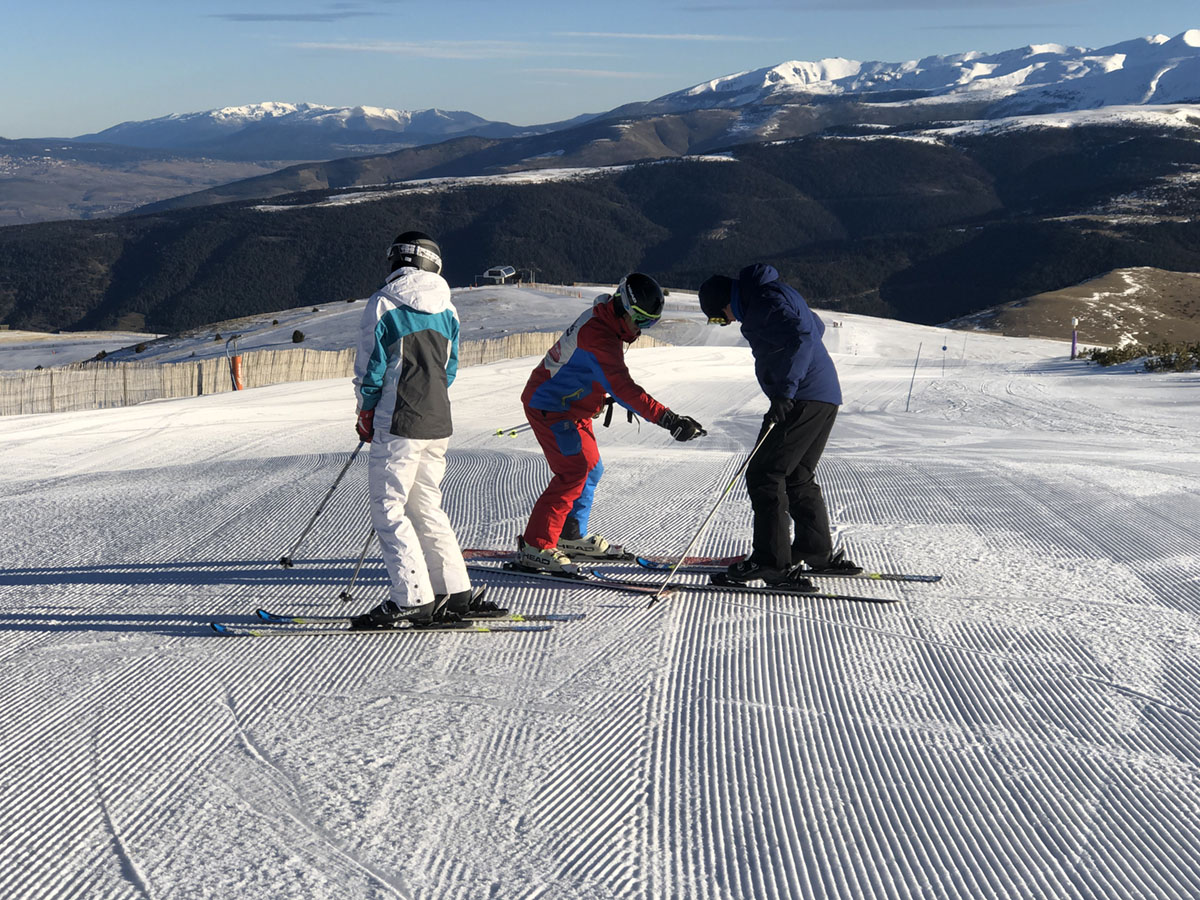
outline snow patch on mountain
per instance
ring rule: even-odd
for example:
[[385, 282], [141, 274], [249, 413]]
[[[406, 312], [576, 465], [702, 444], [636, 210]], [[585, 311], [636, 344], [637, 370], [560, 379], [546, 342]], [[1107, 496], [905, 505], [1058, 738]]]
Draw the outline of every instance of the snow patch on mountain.
[[1094, 50], [1052, 43], [1038, 44], [991, 54], [975, 51], [900, 62], [864, 62], [838, 57], [811, 62], [791, 61], [765, 68], [723, 76], [659, 98], [651, 104], [666, 111], [708, 106], [741, 107], [786, 94], [837, 96], [902, 91], [924, 96], [906, 97], [900, 102], [946, 103], [967, 99], [1026, 99], [1026, 106], [1049, 106], [1058, 110], [1093, 108], [1097, 106], [1200, 101], [1200, 29], [1192, 29], [1172, 38], [1158, 34]]

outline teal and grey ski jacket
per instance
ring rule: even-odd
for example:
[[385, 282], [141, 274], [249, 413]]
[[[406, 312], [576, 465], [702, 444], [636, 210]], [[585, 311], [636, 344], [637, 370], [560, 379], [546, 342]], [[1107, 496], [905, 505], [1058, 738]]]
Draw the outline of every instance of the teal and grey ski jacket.
[[375, 430], [413, 439], [441, 439], [453, 434], [448, 389], [456, 376], [460, 325], [447, 282], [438, 274], [406, 267], [391, 273], [383, 287], [368, 299], [361, 322], [354, 383], [360, 411], [375, 409]]

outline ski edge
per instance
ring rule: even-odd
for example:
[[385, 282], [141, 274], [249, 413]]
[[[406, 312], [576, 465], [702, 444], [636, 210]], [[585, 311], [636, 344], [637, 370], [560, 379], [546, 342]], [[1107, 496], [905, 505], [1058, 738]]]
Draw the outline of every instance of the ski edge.
[[[804, 573], [807, 578], [838, 578], [862, 580], [931, 583], [937, 583], [944, 577], [940, 574], [924, 574], [881, 572], [864, 572], [851, 575], [831, 573]], [[712, 574], [726, 568], [722, 565], [699, 562], [686, 563], [678, 568], [678, 572], [688, 574]], [[671, 570], [674, 564], [664, 562], [644, 556], [637, 556], [636, 561], [639, 566], [648, 570], [666, 572]]]

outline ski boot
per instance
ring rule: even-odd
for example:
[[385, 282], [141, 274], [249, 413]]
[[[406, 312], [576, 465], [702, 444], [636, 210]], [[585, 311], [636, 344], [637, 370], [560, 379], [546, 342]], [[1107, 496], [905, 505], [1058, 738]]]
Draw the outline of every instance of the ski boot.
[[803, 574], [828, 575], [835, 576], [839, 575], [848, 576], [860, 574], [864, 569], [845, 556], [845, 551], [840, 549], [823, 562], [816, 564], [804, 564]]
[[529, 571], [558, 575], [564, 574], [577, 576], [579, 569], [562, 550], [556, 547], [542, 549], [526, 543], [523, 538], [519, 538], [518, 545], [518, 551], [515, 561], [516, 567], [525, 569]]
[[386, 600], [364, 614], [351, 618], [349, 625], [350, 630], [383, 630], [410, 627], [414, 628], [451, 625], [462, 622], [461, 616], [446, 612], [446, 599], [436, 599], [418, 606], [402, 607], [390, 600]]
[[760, 580], [770, 583], [774, 580], [779, 580], [786, 577], [786, 573], [776, 568], [763, 565], [747, 558], [729, 566], [724, 572], [715, 574], [710, 578], [713, 584], [724, 586], [733, 586], [744, 585], [751, 581]]
[[445, 610], [447, 614], [454, 615], [461, 618], [499, 618], [508, 614], [508, 609], [504, 608], [493, 602], [484, 599], [487, 589], [487, 585], [481, 585], [468, 590], [449, 594], [446, 598]]
[[812, 593], [818, 589], [809, 578], [805, 577], [805, 573], [802, 567], [794, 567], [784, 572], [779, 578], [770, 578], [764, 577], [764, 581], [769, 587], [781, 590], [802, 593]]
[[557, 548], [572, 557], [580, 556], [592, 559], [606, 559], [621, 558], [625, 556], [623, 548], [614, 545], [599, 535], [591, 534], [576, 538], [560, 537]]

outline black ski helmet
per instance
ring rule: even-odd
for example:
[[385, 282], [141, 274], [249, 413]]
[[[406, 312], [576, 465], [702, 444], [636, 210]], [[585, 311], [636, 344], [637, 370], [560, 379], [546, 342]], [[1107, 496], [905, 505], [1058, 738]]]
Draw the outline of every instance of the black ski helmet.
[[437, 243], [427, 234], [417, 231], [408, 231], [397, 236], [388, 250], [387, 258], [392, 264], [394, 269], [402, 267], [412, 267], [437, 274], [441, 274], [442, 266], [441, 252]]
[[615, 294], [623, 308], [623, 312], [628, 312], [639, 329], [650, 327], [661, 317], [664, 306], [664, 296], [661, 288], [653, 278], [641, 273], [634, 272], [627, 275], [620, 281]]
[[733, 280], [725, 275], [713, 275], [701, 284], [698, 291], [699, 303], [703, 312], [708, 318], [710, 323], [718, 323], [729, 324], [725, 317], [725, 308], [730, 305], [732, 296]]

